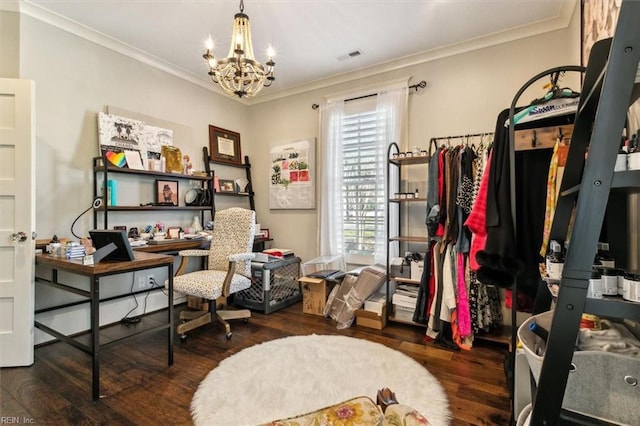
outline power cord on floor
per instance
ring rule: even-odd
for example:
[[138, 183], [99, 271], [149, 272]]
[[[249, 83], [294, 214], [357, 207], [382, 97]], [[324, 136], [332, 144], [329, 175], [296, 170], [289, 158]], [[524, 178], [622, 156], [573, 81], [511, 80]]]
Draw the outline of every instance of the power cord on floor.
[[130, 292], [134, 298], [135, 306], [121, 319], [121, 323], [129, 325], [138, 323], [141, 321], [141, 317], [146, 314], [147, 300], [149, 295], [152, 290], [157, 289], [161, 289], [163, 294], [168, 295], [164, 288], [165, 287], [158, 284], [154, 277], [150, 277], [149, 281], [151, 284], [151, 288], [147, 289], [146, 294], [144, 298], [144, 302], [143, 313], [140, 315], [129, 317], [129, 315], [139, 307], [136, 295], [133, 292], [134, 285], [135, 281], [135, 275], [133, 276]]
[[132, 274], [132, 280], [130, 289], [130, 293], [131, 293], [134, 299], [135, 305], [121, 320], [120, 322], [126, 325], [139, 323], [142, 319], [138, 316], [130, 317], [129, 316], [132, 312], [138, 308], [138, 302], [136, 297], [134, 293], [133, 294], [135, 279], [135, 274]]

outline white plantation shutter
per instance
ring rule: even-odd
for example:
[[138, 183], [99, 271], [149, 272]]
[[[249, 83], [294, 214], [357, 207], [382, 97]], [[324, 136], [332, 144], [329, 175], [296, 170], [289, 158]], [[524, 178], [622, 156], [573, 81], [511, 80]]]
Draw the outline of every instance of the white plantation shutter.
[[383, 152], [377, 145], [378, 121], [376, 117], [375, 103], [367, 102], [374, 109], [345, 115], [342, 128], [343, 148], [342, 155], [342, 175], [343, 223], [342, 244], [346, 260], [355, 263], [357, 259], [361, 259], [367, 263], [371, 263], [372, 257], [376, 253], [377, 242], [376, 237], [386, 230], [385, 209], [385, 187], [378, 184], [380, 173], [384, 173], [383, 165], [380, 161], [383, 157]]

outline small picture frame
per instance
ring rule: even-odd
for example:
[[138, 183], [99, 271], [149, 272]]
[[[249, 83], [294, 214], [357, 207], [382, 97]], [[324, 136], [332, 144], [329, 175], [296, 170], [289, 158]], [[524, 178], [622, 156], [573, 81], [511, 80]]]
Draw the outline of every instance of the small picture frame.
[[209, 130], [210, 160], [213, 162], [240, 165], [242, 164], [242, 160], [240, 144], [240, 134], [235, 132], [210, 125]]
[[173, 180], [157, 179], [156, 182], [156, 204], [165, 206], [179, 206], [178, 189], [178, 180]]
[[167, 238], [170, 239], [179, 239], [180, 237], [180, 232], [181, 228], [179, 227], [169, 227], [167, 231]]
[[262, 238], [267, 239], [271, 238], [270, 237], [269, 229], [262, 228], [260, 231], [261, 235], [262, 233]]
[[223, 179], [219, 179], [219, 185], [221, 194], [222, 193], [235, 193], [236, 189], [235, 182], [232, 180]]

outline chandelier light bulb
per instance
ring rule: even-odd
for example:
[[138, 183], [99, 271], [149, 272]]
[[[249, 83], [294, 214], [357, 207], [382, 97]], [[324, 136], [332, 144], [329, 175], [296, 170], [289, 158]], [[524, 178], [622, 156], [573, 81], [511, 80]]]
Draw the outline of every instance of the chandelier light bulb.
[[267, 55], [269, 59], [272, 59], [275, 55], [275, 51], [271, 44], [270, 46], [269, 44], [267, 51]]
[[263, 87], [269, 87], [275, 79], [273, 69], [275, 64], [273, 60], [274, 52], [273, 48], [269, 46], [267, 62], [263, 65], [255, 59], [252, 45], [249, 18], [244, 12], [244, 2], [240, 0], [240, 12], [235, 14], [232, 34], [229, 52], [226, 58], [214, 58], [212, 40], [210, 36], [205, 43], [206, 51], [203, 56], [209, 69], [208, 73], [214, 83], [218, 84], [225, 93], [230, 96], [247, 97], [255, 96]]

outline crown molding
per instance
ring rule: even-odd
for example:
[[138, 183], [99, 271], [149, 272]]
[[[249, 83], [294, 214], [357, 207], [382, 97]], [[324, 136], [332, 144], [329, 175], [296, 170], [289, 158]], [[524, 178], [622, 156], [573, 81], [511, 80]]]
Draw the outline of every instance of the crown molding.
[[[545, 33], [566, 28], [570, 25], [572, 16], [576, 9], [579, 0], [567, 0], [562, 2], [557, 17], [525, 25], [500, 32], [412, 55], [352, 71], [313, 81], [294, 87], [268, 93], [262, 92], [259, 96], [252, 98], [231, 98], [238, 102], [247, 105], [252, 105], [271, 101], [352, 81], [356, 79], [365, 78], [432, 61]], [[19, 12], [126, 56], [175, 76], [217, 94], [229, 98], [217, 86], [208, 80], [141, 50], [58, 14], [54, 13], [26, 0], [14, 1], [2, 1], [2, 10], [13, 10], [17, 7]]]

